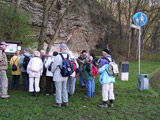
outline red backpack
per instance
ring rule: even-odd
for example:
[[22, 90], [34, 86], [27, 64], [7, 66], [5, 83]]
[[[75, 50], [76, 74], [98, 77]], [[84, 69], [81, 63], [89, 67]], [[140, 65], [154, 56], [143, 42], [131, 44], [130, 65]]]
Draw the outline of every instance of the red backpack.
[[97, 76], [98, 74], [98, 68], [95, 66], [90, 62], [87, 62], [92, 65], [92, 71], [93, 77]]
[[77, 67], [76, 66], [75, 59], [74, 62], [71, 62], [73, 66], [73, 72], [76, 71]]
[[77, 70], [77, 66], [75, 60], [72, 62], [71, 62], [73, 66], [73, 72], [76, 72], [75, 77], [73, 78], [77, 78], [77, 74], [78, 74], [76, 71]]

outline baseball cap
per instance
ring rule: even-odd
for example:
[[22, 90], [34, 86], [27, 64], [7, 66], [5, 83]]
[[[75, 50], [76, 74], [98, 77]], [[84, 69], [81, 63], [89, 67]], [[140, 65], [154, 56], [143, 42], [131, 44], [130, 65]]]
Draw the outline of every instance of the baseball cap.
[[63, 48], [61, 49], [66, 50], [67, 49], [67, 45], [65, 44], [60, 44], [60, 48]]

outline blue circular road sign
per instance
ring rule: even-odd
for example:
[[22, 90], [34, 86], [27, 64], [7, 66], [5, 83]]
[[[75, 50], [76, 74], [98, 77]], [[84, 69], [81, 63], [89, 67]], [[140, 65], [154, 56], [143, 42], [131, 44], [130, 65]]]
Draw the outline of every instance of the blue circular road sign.
[[133, 21], [136, 25], [140, 26], [144, 26], [142, 25], [146, 24], [147, 20], [147, 16], [143, 13], [141, 12], [136, 13], [133, 17]]

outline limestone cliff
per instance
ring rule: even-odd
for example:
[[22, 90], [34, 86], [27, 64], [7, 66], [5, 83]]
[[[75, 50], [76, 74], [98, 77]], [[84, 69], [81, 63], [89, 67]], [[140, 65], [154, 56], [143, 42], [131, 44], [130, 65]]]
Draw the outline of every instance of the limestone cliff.
[[[53, 48], [56, 48], [57, 45], [61, 43], [66, 43], [69, 47], [69, 49], [75, 52], [79, 52], [83, 49], [87, 49], [88, 51], [95, 48], [95, 47], [104, 37], [106, 33], [105, 24], [107, 20], [106, 15], [100, 4], [95, 0], [74, 0], [78, 2], [74, 5], [72, 7], [67, 14], [63, 22], [57, 38], [53, 45]], [[24, 9], [29, 12], [31, 16], [31, 20], [30, 21], [32, 25], [36, 28], [37, 28], [36, 34], [37, 38], [39, 36], [43, 13], [43, 2], [40, 0], [24, 0], [23, 2], [22, 0], [20, 7]], [[50, 39], [53, 35], [55, 31], [57, 22], [59, 18], [66, 8], [68, 1], [66, 0], [58, 0], [57, 6], [51, 11], [47, 27], [47, 30], [45, 31], [46, 37], [45, 39]]]

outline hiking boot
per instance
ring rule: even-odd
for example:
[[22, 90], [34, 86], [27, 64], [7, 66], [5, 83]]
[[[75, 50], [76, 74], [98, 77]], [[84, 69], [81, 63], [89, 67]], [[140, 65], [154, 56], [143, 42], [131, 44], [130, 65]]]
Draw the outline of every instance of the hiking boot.
[[62, 106], [69, 107], [68, 103], [63, 103]]
[[38, 97], [38, 92], [35, 92], [35, 97]]
[[73, 95], [69, 95], [69, 98], [73, 98]]
[[30, 92], [32, 97], [33, 95], [34, 97], [34, 92]]
[[107, 108], [108, 106], [108, 105], [103, 103], [103, 104], [98, 105], [98, 107], [103, 108]]
[[47, 93], [46, 92], [46, 96], [49, 96], [51, 94]]
[[57, 103], [52, 106], [55, 108], [60, 108], [61, 106], [61, 104], [59, 103]]
[[3, 99], [12, 97], [9, 95], [2, 95], [1, 98]]
[[109, 107], [112, 107], [113, 109], [114, 105], [113, 103], [109, 105], [111, 106]]

